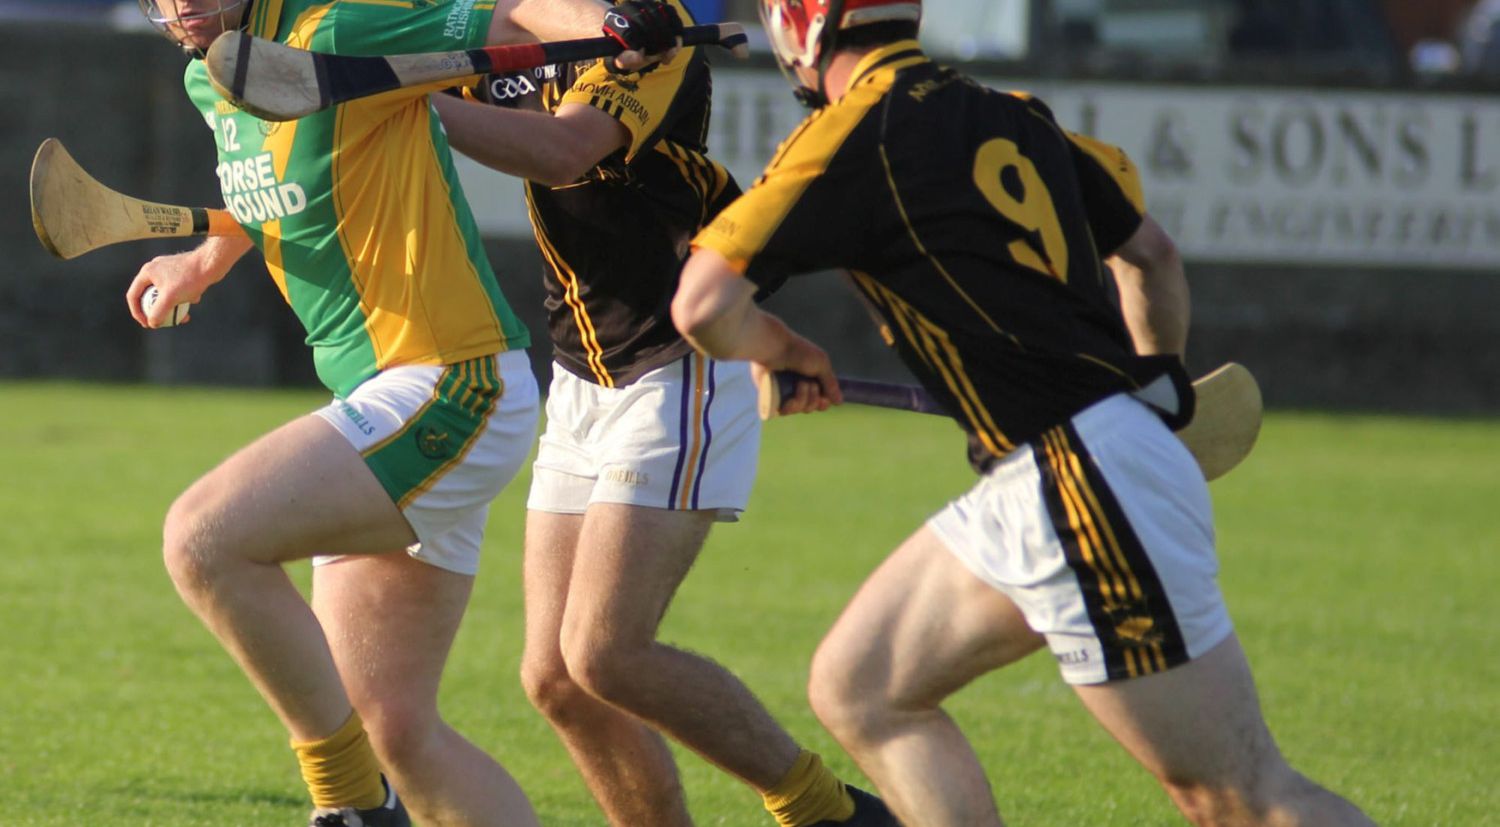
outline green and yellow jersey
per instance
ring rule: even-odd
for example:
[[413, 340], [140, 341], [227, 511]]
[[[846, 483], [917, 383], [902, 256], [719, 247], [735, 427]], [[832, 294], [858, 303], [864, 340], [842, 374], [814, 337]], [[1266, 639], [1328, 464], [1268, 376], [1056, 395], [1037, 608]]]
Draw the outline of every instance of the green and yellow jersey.
[[[705, 154], [710, 105], [710, 79], [706, 56], [698, 49], [686, 48], [669, 64], [641, 74], [614, 75], [598, 60], [488, 77], [475, 90], [475, 97], [496, 105], [550, 113], [567, 102], [595, 107], [618, 120], [629, 132], [629, 142], [578, 181], [558, 188], [527, 181], [526, 192], [529, 215], [545, 264], [546, 305], [555, 361], [576, 376], [605, 387], [624, 386], [649, 371], [681, 358], [692, 349], [672, 325], [669, 311], [689, 239], [741, 191], [727, 171]], [[685, 21], [692, 21], [686, 8], [674, 1]]]
[[[530, 344], [528, 334], [502, 296], [456, 173], [445, 134], [426, 97], [432, 88], [401, 90], [337, 106], [290, 123], [264, 122], [231, 106], [211, 88], [202, 60], [194, 60], [185, 73], [186, 90], [215, 133], [219, 157], [218, 174], [225, 203], [261, 250], [273, 279], [305, 327], [320, 380], [340, 397], [383, 368], [412, 364], [449, 364]], [[370, 55], [461, 49], [484, 45], [494, 0], [258, 0], [249, 9], [248, 32], [295, 47], [343, 54]]]
[[694, 240], [696, 246], [715, 250], [758, 285], [772, 288], [791, 275], [837, 268], [850, 270], [858, 287], [884, 316], [900, 355], [925, 386], [946, 405], [970, 437], [970, 460], [980, 469], [1110, 394], [1137, 390], [1166, 374], [1180, 393], [1181, 410], [1191, 410], [1190, 388], [1177, 358], [1136, 355], [1101, 260], [1128, 240], [1141, 224], [1144, 206], [1138, 175], [1122, 150], [1061, 130], [1045, 106], [1031, 97], [994, 91], [927, 59], [914, 41], [901, 41], [870, 52], [859, 64], [847, 95], [813, 114], [785, 141], [759, 181]]

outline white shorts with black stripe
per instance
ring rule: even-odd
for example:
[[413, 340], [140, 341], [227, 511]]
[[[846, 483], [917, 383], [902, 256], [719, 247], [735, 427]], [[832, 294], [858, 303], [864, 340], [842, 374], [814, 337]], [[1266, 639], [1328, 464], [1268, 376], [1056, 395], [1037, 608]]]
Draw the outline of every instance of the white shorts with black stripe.
[[545, 408], [547, 423], [538, 450], [527, 508], [552, 513], [583, 514], [592, 503], [613, 503], [672, 510], [715, 510], [719, 521], [734, 521], [746, 507], [756, 471], [761, 423], [756, 410], [756, 390], [746, 362], [719, 362], [694, 353], [648, 373], [626, 386], [609, 388], [581, 379], [554, 362], [554, 374]]
[[1218, 584], [1210, 497], [1204, 479], [1191, 455], [1148, 407], [1123, 393], [1103, 400], [1007, 456], [973, 488], [931, 519], [928, 526], [974, 574], [1011, 598], [1023, 612], [1031, 628], [1045, 636], [1066, 682], [1092, 684], [1161, 672], [1196, 658], [1226, 638], [1233, 629]]

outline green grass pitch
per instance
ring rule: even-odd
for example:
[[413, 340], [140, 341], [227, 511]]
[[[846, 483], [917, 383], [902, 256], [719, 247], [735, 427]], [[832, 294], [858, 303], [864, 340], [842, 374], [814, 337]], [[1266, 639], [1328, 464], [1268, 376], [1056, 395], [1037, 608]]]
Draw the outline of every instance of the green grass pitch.
[[[175, 494], [229, 451], [322, 400], [316, 393], [199, 390], [15, 383], [0, 385], [0, 465], [4, 468], [0, 549], [0, 825], [293, 825], [305, 818], [304, 796], [281, 728], [238, 671], [178, 600], [160, 565], [160, 519]], [[1500, 825], [1500, 643], [1500, 420], [1453, 421], [1279, 413], [1268, 417], [1259, 447], [1242, 468], [1214, 485], [1224, 591], [1257, 675], [1268, 719], [1294, 765], [1361, 804], [1381, 825]], [[811, 717], [802, 694], [807, 664], [818, 639], [866, 572], [922, 519], [972, 482], [955, 427], [937, 418], [850, 409], [770, 423], [753, 508], [742, 524], [718, 528], [666, 621], [665, 638], [716, 657], [740, 675], [797, 737], [856, 780], [852, 765]], [[976, 743], [1010, 823], [1043, 827], [1132, 827], [1181, 823], [1154, 784], [1091, 722], [1042, 655], [969, 686], [949, 706]], [[445, 683], [442, 703], [451, 722], [513, 770], [548, 826], [599, 825], [602, 821], [552, 733], [525, 701], [516, 678], [520, 644], [519, 548], [526, 480], [523, 475], [494, 507], [486, 562]], [[691, 755], [680, 754], [685, 783], [700, 826], [766, 827], [757, 797]]]

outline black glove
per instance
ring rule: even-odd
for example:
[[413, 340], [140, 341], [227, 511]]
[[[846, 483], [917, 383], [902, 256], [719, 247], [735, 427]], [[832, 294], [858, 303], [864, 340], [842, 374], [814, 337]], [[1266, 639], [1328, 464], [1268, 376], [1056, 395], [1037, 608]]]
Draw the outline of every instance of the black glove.
[[645, 54], [659, 54], [675, 47], [684, 27], [676, 8], [659, 0], [626, 0], [607, 11], [604, 18], [603, 33], [621, 45], [624, 50], [640, 51]]

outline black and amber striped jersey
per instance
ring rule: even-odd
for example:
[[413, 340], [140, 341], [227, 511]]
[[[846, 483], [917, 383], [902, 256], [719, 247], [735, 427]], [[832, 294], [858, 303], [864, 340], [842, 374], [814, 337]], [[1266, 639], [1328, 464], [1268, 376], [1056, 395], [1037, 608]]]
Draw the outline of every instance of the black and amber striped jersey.
[[838, 268], [850, 271], [857, 286], [883, 315], [901, 356], [927, 389], [944, 403], [970, 436], [970, 458], [979, 469], [1104, 397], [1169, 377], [1182, 409], [1191, 410], [1190, 387], [1177, 358], [1136, 356], [1101, 260], [1128, 240], [1143, 222], [1144, 206], [1138, 176], [1122, 150], [1061, 130], [1044, 104], [1028, 96], [994, 91], [926, 58], [915, 41], [900, 41], [871, 52], [858, 64], [847, 95], [809, 116], [784, 142], [760, 179], [695, 239], [694, 246], [715, 250], [760, 287], [773, 287], [790, 275]]
[[[607, 387], [627, 384], [647, 372], [679, 358], [691, 349], [674, 328], [669, 311], [690, 238], [741, 191], [728, 171], [705, 155], [712, 89], [706, 56], [698, 49], [683, 49], [669, 65], [642, 74], [614, 75], [600, 61], [550, 66], [517, 74], [485, 78], [476, 96], [494, 104], [552, 113], [565, 102], [592, 105], [617, 119], [629, 131], [631, 142], [574, 183], [557, 188], [526, 181], [527, 210], [545, 263], [546, 304], [555, 360], [577, 376]], [[688, 12], [678, 4], [679, 13], [688, 21]]]

